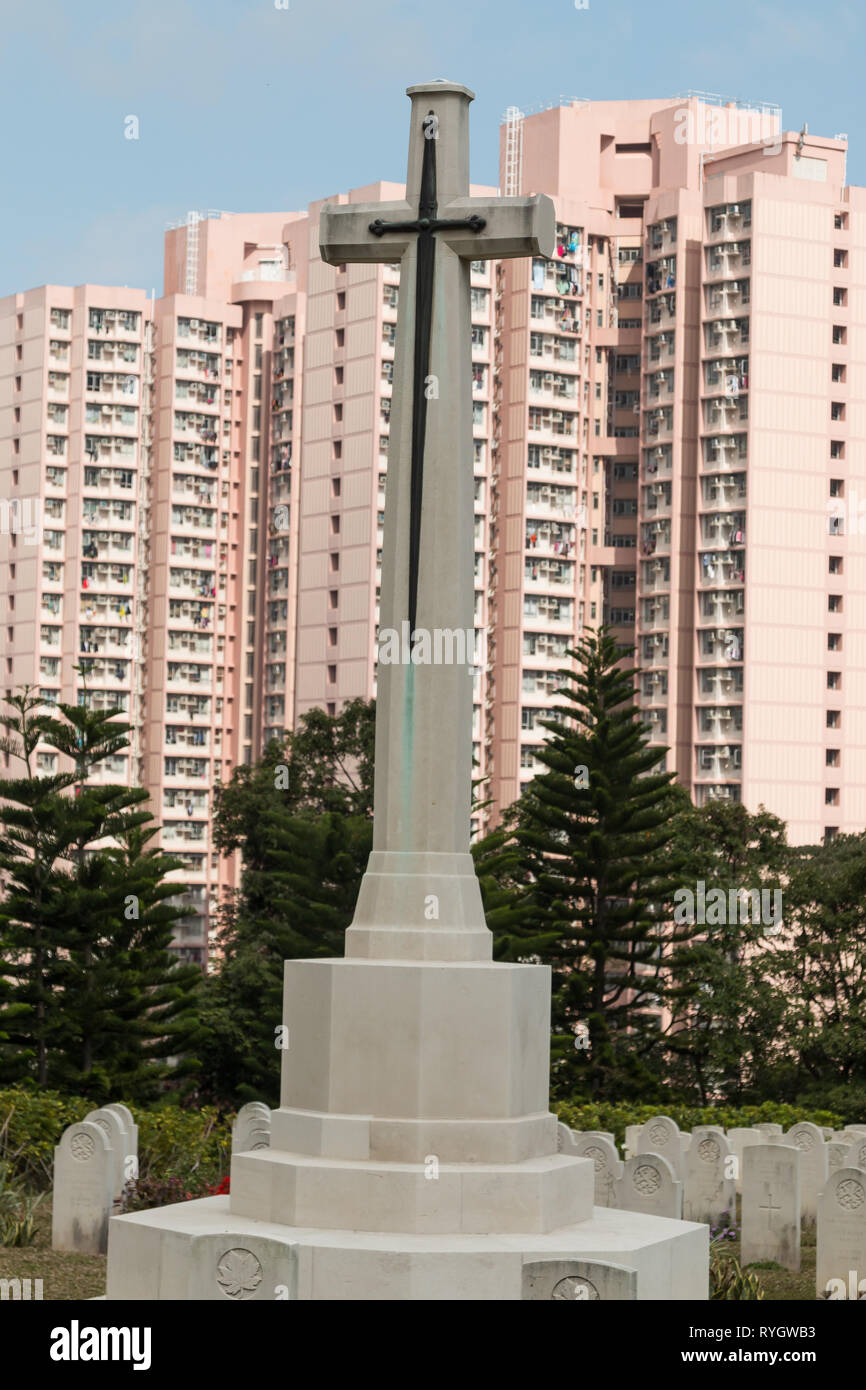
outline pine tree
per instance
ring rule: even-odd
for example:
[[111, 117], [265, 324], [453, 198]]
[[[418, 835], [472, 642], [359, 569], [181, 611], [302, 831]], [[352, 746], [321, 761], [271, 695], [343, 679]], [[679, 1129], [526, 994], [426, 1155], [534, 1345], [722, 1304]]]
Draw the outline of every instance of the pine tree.
[[668, 847], [672, 834], [671, 819], [684, 794], [672, 786], [673, 776], [658, 769], [665, 750], [650, 746], [634, 697], [635, 672], [622, 668], [623, 652], [605, 628], [583, 638], [569, 655], [577, 658], [578, 670], [563, 669], [556, 717], [542, 722], [549, 735], [535, 756], [548, 770], [533, 779], [518, 804], [508, 869], [516, 886], [518, 903], [508, 927], [508, 959], [538, 959], [553, 966], [552, 1043], [554, 1094], [566, 1095], [581, 1091], [593, 1097], [643, 1095], [657, 1080], [649, 1061], [659, 1038], [658, 1012], [666, 990], [665, 955], [690, 929], [669, 927], [670, 903], [679, 880]]
[[[90, 711], [86, 706], [57, 706], [62, 718], [34, 713], [39, 703], [26, 691], [9, 701], [15, 712], [2, 721], [9, 732], [4, 747], [25, 762], [26, 777], [5, 781], [0, 860], [6, 890], [0, 911], [4, 967], [19, 1014], [6, 1031], [17, 1055], [11, 1069], [17, 1077], [33, 1075], [40, 1083], [101, 1098], [113, 1091], [133, 1100], [176, 1071], [159, 1062], [160, 1055], [186, 1051], [192, 1038], [191, 1011], [201, 978], [196, 968], [179, 965], [168, 950], [179, 910], [164, 903], [180, 889], [162, 879], [181, 862], [145, 848], [152, 816], [141, 808], [148, 795], [142, 789], [86, 782], [101, 760], [126, 748], [128, 726], [112, 721], [110, 713]], [[72, 762], [72, 770], [47, 778], [34, 775], [33, 752], [40, 739]]]

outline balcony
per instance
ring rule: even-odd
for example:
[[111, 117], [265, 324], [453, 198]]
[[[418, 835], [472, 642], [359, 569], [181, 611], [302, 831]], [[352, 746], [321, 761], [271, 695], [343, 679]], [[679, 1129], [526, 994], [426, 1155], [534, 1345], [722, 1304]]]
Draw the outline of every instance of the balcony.
[[676, 317], [676, 294], [668, 291], [658, 295], [647, 307], [647, 323], [652, 326], [668, 327], [674, 325]]
[[737, 430], [748, 418], [748, 397], [745, 393], [736, 395], [706, 399], [702, 403], [703, 429], [707, 431], [716, 431], [727, 432]]
[[738, 547], [745, 544], [745, 514], [741, 512], [713, 512], [700, 516], [700, 533], [703, 544], [710, 544], [720, 549]]
[[714, 781], [721, 779], [739, 780], [742, 761], [741, 745], [729, 745], [701, 746], [696, 747], [696, 776], [702, 780], [707, 779]]
[[747, 494], [746, 472], [730, 473], [715, 473], [701, 478], [701, 495], [703, 504], [722, 508], [740, 506], [745, 502]]
[[670, 561], [666, 559], [657, 559], [643, 562], [641, 590], [642, 594], [656, 594], [669, 592], [670, 586]]
[[673, 428], [673, 408], [669, 406], [654, 408], [646, 414], [645, 428], [647, 437], [661, 442], [672, 434]]
[[641, 676], [641, 707], [666, 705], [668, 698], [668, 677], [666, 672], [656, 670]]
[[[734, 320], [735, 316], [750, 305], [750, 279], [731, 279], [725, 282], [721, 281], [705, 288], [705, 298], [707, 317], [711, 319]], [[723, 330], [715, 323], [713, 331], [724, 331], [730, 333], [732, 328], [729, 322]]]
[[701, 668], [699, 672], [699, 700], [709, 699], [724, 705], [742, 701], [743, 689], [743, 667], [732, 667], [730, 668]]
[[722, 743], [731, 738], [741, 734], [743, 713], [741, 706], [699, 706], [697, 711], [699, 737]]
[[701, 586], [737, 585], [744, 583], [745, 551], [728, 550], [728, 551], [708, 551], [702, 552], [699, 559], [701, 576]]
[[730, 435], [713, 437], [702, 441], [702, 470], [707, 471], [732, 471], [743, 468], [747, 457], [747, 435], [743, 433], [735, 433]]
[[744, 660], [743, 628], [725, 628], [701, 629], [698, 633], [699, 661], [706, 661], [739, 663]]
[[732, 620], [743, 616], [745, 599], [744, 590], [740, 588], [729, 590], [714, 590], [702, 591], [700, 597], [700, 611], [703, 619], [718, 623], [728, 623]]
[[672, 506], [672, 483], [657, 481], [643, 487], [643, 511], [645, 516], [657, 519], [670, 517]]
[[722, 279], [728, 279], [742, 272], [748, 272], [751, 265], [751, 243], [749, 239], [741, 241], [720, 242], [707, 248], [705, 252], [706, 282], [713, 283]]
[[707, 209], [707, 240], [712, 244], [726, 241], [742, 239], [751, 229], [751, 200], [740, 203], [730, 203]]
[[670, 614], [669, 598], [659, 599], [642, 600], [640, 622], [643, 630], [653, 630], [657, 628], [667, 628], [669, 624]]
[[658, 633], [654, 635], [646, 637], [641, 640], [641, 667], [650, 669], [667, 667], [669, 655], [669, 645], [668, 634]]
[[670, 554], [671, 538], [671, 520], [660, 520], [651, 522], [643, 523], [641, 527], [641, 553], [645, 556], [655, 555], [666, 556]]

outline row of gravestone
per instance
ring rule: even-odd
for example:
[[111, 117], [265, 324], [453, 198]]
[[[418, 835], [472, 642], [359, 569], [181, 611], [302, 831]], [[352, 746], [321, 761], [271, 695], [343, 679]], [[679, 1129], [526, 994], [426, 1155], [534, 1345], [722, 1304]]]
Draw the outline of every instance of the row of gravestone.
[[[53, 1249], [90, 1253], [106, 1253], [109, 1218], [121, 1208], [124, 1186], [138, 1177], [138, 1129], [128, 1108], [121, 1104], [110, 1104], [89, 1113], [84, 1120], [67, 1127], [55, 1149], [53, 1182], [52, 1245]], [[271, 1111], [264, 1103], [254, 1102], [241, 1108], [232, 1125], [232, 1153], [270, 1147]]]
[[802, 1121], [784, 1134], [779, 1126], [725, 1132], [719, 1127], [703, 1126], [684, 1136], [667, 1116], [658, 1116], [627, 1133], [625, 1162], [620, 1160], [611, 1134], [603, 1132], [577, 1133], [559, 1125], [561, 1150], [593, 1161], [595, 1169], [595, 1204], [712, 1224], [735, 1217], [737, 1191], [741, 1191], [741, 1256], [743, 1264], [771, 1259], [788, 1269], [799, 1271], [802, 1220], [818, 1221], [817, 1293], [837, 1298], [858, 1297], [866, 1288], [866, 1125], [835, 1133]]

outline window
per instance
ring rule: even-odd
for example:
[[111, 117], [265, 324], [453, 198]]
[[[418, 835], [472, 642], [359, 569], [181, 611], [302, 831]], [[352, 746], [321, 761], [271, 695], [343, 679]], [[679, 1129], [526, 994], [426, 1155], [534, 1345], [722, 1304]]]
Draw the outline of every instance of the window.
[[335, 627], [328, 627], [328, 642], [331, 647], [337, 644], [338, 629]]
[[837, 806], [839, 803], [839, 788], [825, 788], [825, 804]]
[[346, 310], [346, 292], [342, 290], [337, 292], [337, 303], [336, 307], [338, 312]]
[[836, 671], [827, 672], [826, 683], [828, 689], [835, 689], [837, 690], [841, 688], [841, 673]]
[[828, 826], [830, 827], [825, 827], [824, 836], [825, 842], [829, 842], [835, 837], [838, 832], [838, 827]]
[[339, 569], [339, 561], [340, 557], [338, 552], [331, 552], [329, 556], [329, 564], [331, 572], [337, 572]]
[[842, 646], [842, 634], [838, 633], [829, 633], [827, 639], [827, 646], [828, 650], [835, 651], [841, 650]]
[[336, 424], [342, 422], [343, 416], [343, 407], [341, 403], [336, 403], [334, 406], [334, 420]]
[[335, 369], [335, 384], [342, 385], [344, 380], [344, 370], [342, 366], [337, 366]]
[[846, 369], [844, 364], [834, 363], [831, 368], [831, 375], [833, 383], [841, 383], [845, 381], [846, 375]]
[[338, 590], [329, 590], [329, 608], [334, 609], [338, 607]]
[[846, 330], [844, 326], [838, 325], [834, 325], [832, 329], [832, 342], [836, 345], [841, 345], [846, 343]]
[[834, 226], [836, 230], [842, 230], [847, 229], [848, 221], [848, 214], [844, 212], [834, 214]]
[[327, 679], [329, 684], [333, 684], [336, 683], [337, 675], [337, 668], [335, 664], [329, 664], [327, 667]]
[[338, 499], [341, 495], [341, 480], [338, 476], [331, 479], [331, 496]]
[[840, 766], [840, 750], [836, 749], [827, 749], [825, 752], [825, 762], [827, 766], [836, 767]]
[[826, 713], [826, 727], [831, 728], [841, 728], [841, 712], [838, 710], [828, 710]]
[[844, 494], [844, 481], [840, 479], [830, 479], [830, 497], [842, 497]]
[[332, 535], [338, 535], [340, 532], [340, 527], [341, 519], [339, 515], [331, 515], [330, 520], [330, 530]]
[[834, 287], [833, 292], [833, 306], [842, 307], [847, 304], [847, 289], [840, 287]]
[[333, 458], [337, 460], [341, 459], [342, 453], [342, 442], [338, 440], [333, 440]]
[[830, 455], [831, 459], [842, 459], [845, 457], [843, 441], [834, 440], [830, 442]]
[[847, 251], [836, 247], [833, 254], [833, 264], [835, 268], [843, 268], [847, 266]]
[[837, 594], [832, 594], [828, 596], [828, 611], [833, 612], [842, 612], [842, 596]]
[[256, 340], [260, 340], [262, 337], [263, 319], [263, 312], [258, 312], [254, 314], [255, 332], [255, 336]]
[[831, 402], [831, 420], [836, 421], [840, 421], [845, 419], [845, 405], [841, 402]]
[[839, 574], [843, 573], [843, 556], [830, 556], [828, 566], [830, 574]]

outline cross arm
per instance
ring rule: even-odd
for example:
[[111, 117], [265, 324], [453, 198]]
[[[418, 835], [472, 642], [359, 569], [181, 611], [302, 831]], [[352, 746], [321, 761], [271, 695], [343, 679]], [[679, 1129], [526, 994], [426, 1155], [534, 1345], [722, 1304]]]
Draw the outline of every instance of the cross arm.
[[320, 211], [319, 224], [320, 257], [328, 264], [337, 265], [350, 262], [395, 262], [400, 259], [412, 235], [408, 232], [393, 232], [379, 237], [370, 232], [370, 224], [379, 219], [398, 222], [410, 222], [416, 215], [408, 201], [402, 201], [361, 204], [324, 204]]
[[555, 210], [553, 202], [546, 194], [529, 196], [490, 199], [467, 197], [455, 198], [439, 208], [439, 217], [451, 219], [467, 219], [474, 215], [484, 219], [484, 229], [476, 234], [471, 231], [444, 231], [440, 234], [459, 256], [474, 259], [502, 259], [536, 255], [552, 257], [555, 244]]

